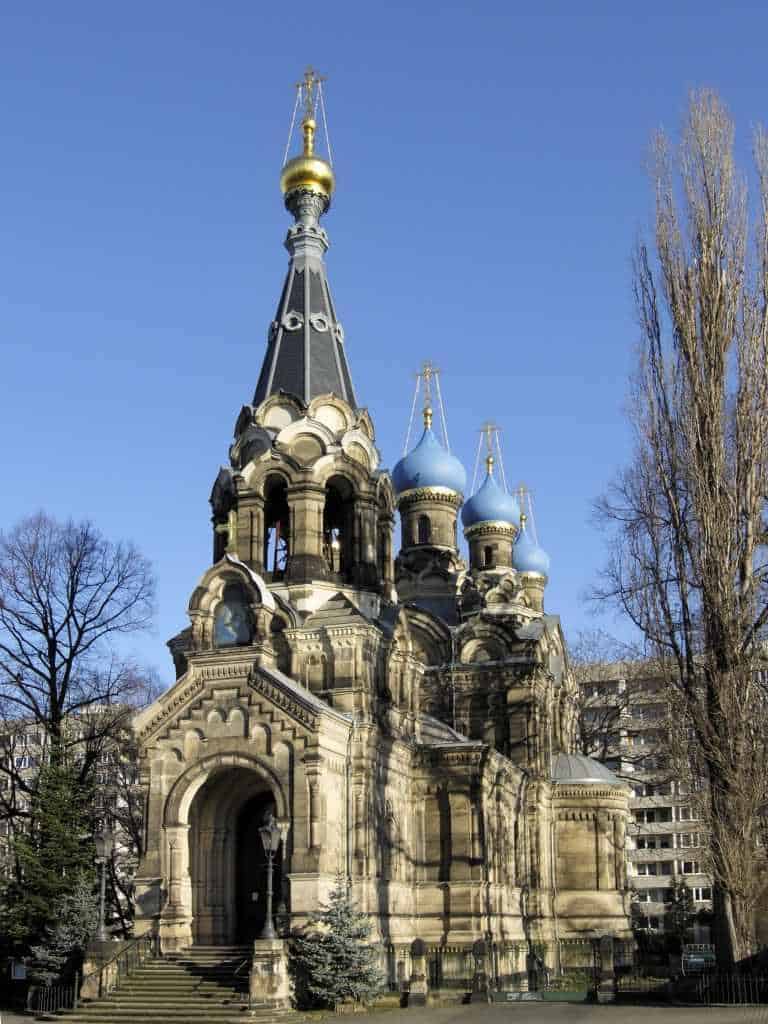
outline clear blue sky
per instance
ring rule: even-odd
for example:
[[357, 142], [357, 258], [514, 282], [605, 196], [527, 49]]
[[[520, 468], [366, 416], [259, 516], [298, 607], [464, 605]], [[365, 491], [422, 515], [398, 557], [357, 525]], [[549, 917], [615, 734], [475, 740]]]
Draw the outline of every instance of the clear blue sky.
[[185, 624], [187, 599], [210, 560], [209, 490], [228, 449], [239, 408], [252, 396], [287, 259], [282, 243], [288, 223], [277, 184], [293, 99], [292, 85], [308, 62], [324, 71], [339, 191], [325, 224], [330, 234], [329, 275], [345, 330], [358, 399], [372, 412], [385, 465], [401, 454], [417, 364], [429, 357], [442, 368], [451, 444], [471, 473], [479, 424], [490, 416], [503, 426], [507, 477], [534, 489], [539, 536], [553, 559], [546, 607], [562, 616], [568, 636], [595, 623], [579, 598], [603, 560], [603, 543], [590, 524], [590, 503], [628, 456], [629, 436], [621, 413], [636, 335], [630, 294], [629, 251], [651, 208], [643, 164], [650, 134], [659, 124], [675, 130], [690, 87], [713, 85], [732, 107], [745, 146], [752, 124], [766, 116], [765, 4], [658, 3], [632, 9], [617, 3], [389, 3], [266, 4], [251, 0], [225, 2], [23, 3], [6, 0], [0, 13], [0, 274], [2, 527], [41, 507], [60, 517], [91, 517], [111, 538], [133, 538], [155, 564], [159, 580], [158, 629], [135, 650], [172, 679], [164, 641]]

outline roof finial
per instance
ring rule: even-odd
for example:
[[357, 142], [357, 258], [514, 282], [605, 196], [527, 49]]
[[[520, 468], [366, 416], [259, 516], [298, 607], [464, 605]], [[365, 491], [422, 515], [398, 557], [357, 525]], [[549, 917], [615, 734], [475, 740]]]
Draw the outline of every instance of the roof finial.
[[507, 487], [501, 445], [501, 429], [495, 422], [487, 421], [479, 428], [479, 437], [475, 460], [472, 484], [472, 492], [474, 492], [477, 481], [477, 476], [480, 465], [481, 451], [485, 450], [484, 461], [488, 478], [492, 477], [496, 464], [499, 468], [499, 474], [502, 488], [506, 493]]
[[316, 128], [315, 113], [321, 82], [325, 81], [325, 76], [318, 75], [312, 67], [308, 66], [304, 74], [304, 79], [296, 85], [304, 107], [304, 117], [302, 123], [304, 145], [303, 156], [314, 156], [314, 136]]
[[408, 451], [410, 438], [419, 399], [419, 394], [423, 387], [422, 397], [423, 399], [422, 412], [425, 429], [430, 429], [432, 425], [434, 416], [435, 402], [445, 449], [450, 450], [448, 439], [445, 412], [442, 399], [440, 383], [440, 370], [431, 362], [425, 361], [415, 375], [416, 382], [404, 448], [404, 454]]
[[433, 418], [432, 401], [432, 389], [431, 384], [433, 376], [438, 372], [434, 366], [428, 361], [424, 361], [421, 372], [424, 389], [424, 396], [423, 419], [425, 428], [430, 430]]
[[[304, 189], [325, 197], [327, 207], [335, 183], [331, 164], [330, 149], [322, 85], [326, 77], [319, 75], [311, 66], [306, 69], [302, 80], [296, 83], [297, 93], [281, 178], [281, 186], [284, 196], [297, 189]], [[291, 160], [287, 160], [297, 113], [300, 106], [304, 109], [301, 127], [303, 138], [303, 149], [300, 155]], [[327, 161], [315, 153], [316, 113], [319, 105], [321, 111], [328, 154]]]

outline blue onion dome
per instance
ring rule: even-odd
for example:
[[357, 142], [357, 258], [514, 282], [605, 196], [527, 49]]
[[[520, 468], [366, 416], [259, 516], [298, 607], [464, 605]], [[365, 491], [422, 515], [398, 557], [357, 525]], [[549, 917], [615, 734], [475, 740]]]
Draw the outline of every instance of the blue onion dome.
[[513, 548], [513, 565], [515, 569], [521, 572], [537, 573], [544, 576], [548, 576], [550, 565], [550, 559], [546, 552], [533, 541], [526, 530], [526, 515], [520, 515], [520, 532]]
[[422, 437], [412, 451], [403, 457], [395, 466], [392, 473], [392, 481], [397, 495], [416, 488], [445, 488], [463, 495], [466, 484], [466, 472], [460, 461], [448, 452], [438, 440], [431, 428], [429, 417], [425, 416], [425, 427]]
[[493, 476], [493, 456], [487, 458], [487, 475], [481, 487], [463, 506], [461, 514], [464, 527], [468, 528], [484, 522], [500, 522], [517, 525], [520, 518], [520, 508], [515, 498], [500, 487]]

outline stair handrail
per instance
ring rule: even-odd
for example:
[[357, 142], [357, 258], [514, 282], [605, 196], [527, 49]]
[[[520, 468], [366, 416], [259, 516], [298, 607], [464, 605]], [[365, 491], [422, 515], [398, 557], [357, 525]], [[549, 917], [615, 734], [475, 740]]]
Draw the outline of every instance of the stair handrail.
[[[95, 970], [84, 975], [82, 979], [81, 988], [85, 986], [86, 982], [98, 975], [98, 996], [101, 998], [117, 988], [123, 975], [129, 975], [133, 966], [139, 966], [148, 959], [158, 957], [159, 951], [158, 936], [146, 933], [127, 941], [117, 953], [102, 963]], [[108, 971], [112, 964], [116, 966], [113, 971]], [[132, 953], [136, 953], [136, 957], [132, 959]]]

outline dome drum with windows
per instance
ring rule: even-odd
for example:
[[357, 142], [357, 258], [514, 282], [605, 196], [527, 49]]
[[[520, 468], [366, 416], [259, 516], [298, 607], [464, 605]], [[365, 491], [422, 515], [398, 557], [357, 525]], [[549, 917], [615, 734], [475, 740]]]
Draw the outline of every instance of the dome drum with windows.
[[486, 459], [486, 477], [478, 491], [464, 504], [461, 514], [465, 537], [469, 543], [471, 568], [476, 570], [507, 569], [512, 566], [512, 551], [520, 517], [520, 510], [516, 499], [500, 486], [494, 476], [494, 456], [489, 453]]

